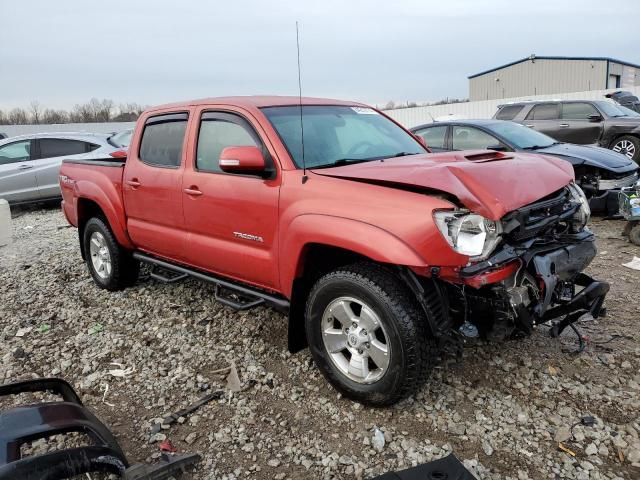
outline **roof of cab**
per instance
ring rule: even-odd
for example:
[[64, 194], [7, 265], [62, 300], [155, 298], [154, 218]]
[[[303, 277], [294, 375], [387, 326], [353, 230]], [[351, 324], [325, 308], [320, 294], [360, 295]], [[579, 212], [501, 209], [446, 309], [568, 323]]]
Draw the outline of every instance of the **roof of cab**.
[[149, 111], [173, 109], [177, 107], [186, 107], [204, 105], [233, 105], [242, 107], [257, 108], [272, 106], [292, 106], [299, 105], [301, 101], [303, 105], [334, 105], [357, 106], [368, 106], [357, 102], [323, 98], [306, 97], [288, 96], [231, 96], [227, 97], [214, 97], [166, 104], [152, 107]]

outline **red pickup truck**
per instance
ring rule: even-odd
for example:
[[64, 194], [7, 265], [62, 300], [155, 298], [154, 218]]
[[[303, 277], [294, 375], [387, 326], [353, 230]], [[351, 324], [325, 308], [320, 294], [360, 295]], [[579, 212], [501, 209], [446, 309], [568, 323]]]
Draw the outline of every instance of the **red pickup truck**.
[[609, 286], [582, 273], [596, 253], [593, 234], [586, 227], [590, 212], [582, 191], [574, 184], [571, 164], [535, 154], [480, 151], [431, 154], [422, 142], [383, 113], [362, 104], [324, 99], [283, 97], [230, 97], [171, 104], [147, 110], [138, 120], [126, 158], [64, 161], [60, 174], [64, 213], [70, 223], [78, 228], [82, 255], [97, 286], [115, 291], [135, 283], [141, 262], [150, 264], [152, 277], [169, 283], [190, 276], [214, 283], [216, 299], [233, 308], [244, 309], [267, 304], [289, 314], [289, 349], [295, 352], [308, 345], [320, 370], [335, 387], [350, 398], [373, 405], [390, 405], [415, 391], [426, 378], [435, 361], [447, 350], [458, 350], [468, 337], [499, 339], [531, 331], [535, 325], [557, 319], [556, 333], [588, 311], [597, 317]]

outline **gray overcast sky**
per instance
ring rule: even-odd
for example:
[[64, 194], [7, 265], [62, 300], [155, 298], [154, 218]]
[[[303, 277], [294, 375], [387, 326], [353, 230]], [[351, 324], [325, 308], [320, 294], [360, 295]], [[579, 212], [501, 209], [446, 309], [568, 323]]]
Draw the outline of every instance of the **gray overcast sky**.
[[375, 0], [269, 1], [247, 0], [212, 1], [120, 0], [0, 0], [0, 109], [27, 105], [34, 99], [46, 106], [67, 108], [95, 97], [150, 104], [193, 98], [234, 94], [297, 94], [295, 20], [301, 21], [303, 95], [353, 99], [382, 104], [391, 99], [419, 101], [468, 96], [467, 75], [530, 55], [608, 56], [640, 64], [639, 2], [635, 0], [533, 0], [529, 1], [489, 0], [408, 1]]

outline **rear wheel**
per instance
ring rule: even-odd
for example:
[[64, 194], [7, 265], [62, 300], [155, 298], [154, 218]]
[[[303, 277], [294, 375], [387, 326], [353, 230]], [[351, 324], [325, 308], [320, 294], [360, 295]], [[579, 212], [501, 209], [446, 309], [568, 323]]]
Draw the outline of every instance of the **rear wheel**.
[[113, 291], [122, 289], [135, 283], [139, 273], [139, 262], [132, 257], [131, 253], [121, 247], [117, 242], [108, 225], [100, 218], [93, 218], [89, 220], [84, 228], [83, 241], [86, 262], [89, 270], [96, 284], [101, 288]]
[[305, 319], [308, 342], [315, 361], [322, 373], [336, 389], [351, 399], [374, 406], [390, 405], [414, 393], [424, 383], [438, 355], [435, 343], [428, 334], [425, 315], [416, 300], [401, 281], [389, 271], [375, 264], [363, 263], [341, 268], [322, 277], [313, 287], [308, 298]]
[[640, 162], [640, 139], [636, 137], [628, 135], [624, 135], [615, 140], [612, 144], [611, 149], [616, 152], [620, 153], [637, 162]]

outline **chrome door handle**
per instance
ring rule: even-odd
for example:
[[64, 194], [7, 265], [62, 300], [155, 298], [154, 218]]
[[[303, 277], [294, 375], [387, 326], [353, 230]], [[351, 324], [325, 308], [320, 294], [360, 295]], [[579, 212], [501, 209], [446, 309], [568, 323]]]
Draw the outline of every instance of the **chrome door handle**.
[[31, 169], [34, 167], [31, 165], [21, 165], [17, 168], [20, 170], [26, 170]]
[[560, 127], [565, 128], [569, 127], [570, 125], [565, 123], [563, 124], [559, 124]]
[[132, 186], [130, 187], [136, 188], [141, 186], [141, 183], [136, 179], [131, 179], [133, 180], [128, 180], [126, 181], [127, 185]]
[[185, 188], [184, 191], [187, 194], [193, 196], [199, 196], [203, 194], [203, 192], [202, 192], [195, 187], [190, 187], [192, 188]]

